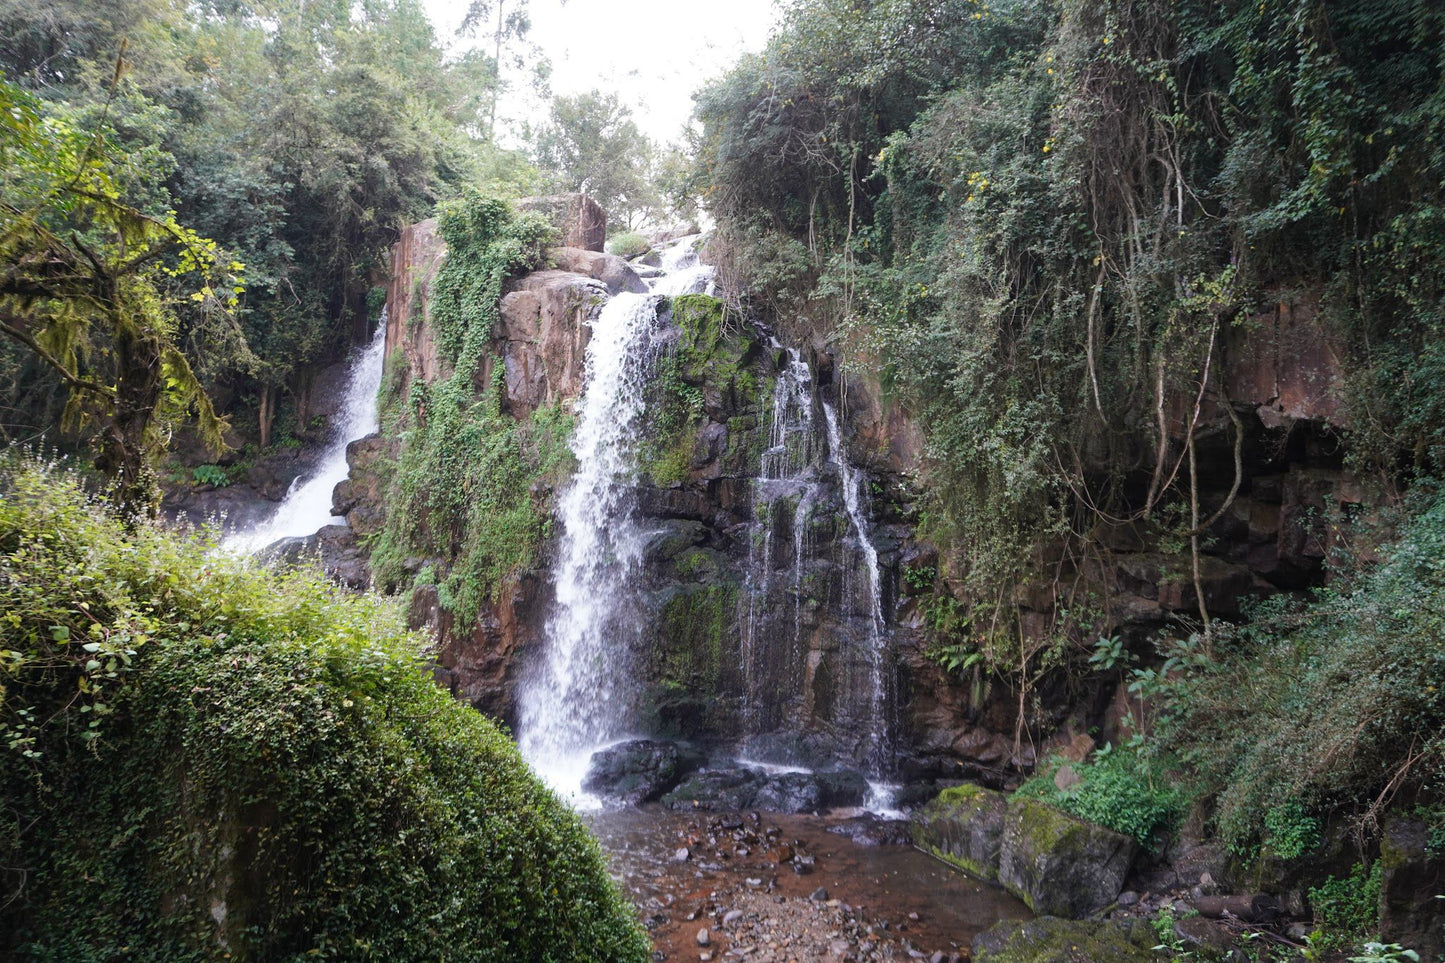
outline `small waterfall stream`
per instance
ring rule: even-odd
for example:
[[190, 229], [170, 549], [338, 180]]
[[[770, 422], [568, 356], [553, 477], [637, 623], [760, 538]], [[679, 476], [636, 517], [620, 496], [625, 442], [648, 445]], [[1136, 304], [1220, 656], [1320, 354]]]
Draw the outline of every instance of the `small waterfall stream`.
[[346, 454], [349, 443], [377, 431], [379, 427], [378, 394], [382, 379], [385, 349], [386, 318], [384, 314], [371, 341], [358, 355], [351, 368], [330, 441], [314, 473], [297, 479], [269, 519], [249, 529], [232, 533], [222, 544], [225, 549], [240, 554], [253, 554], [281, 539], [310, 536], [325, 526], [341, 521], [332, 515], [332, 493], [336, 486], [347, 479], [349, 470]]

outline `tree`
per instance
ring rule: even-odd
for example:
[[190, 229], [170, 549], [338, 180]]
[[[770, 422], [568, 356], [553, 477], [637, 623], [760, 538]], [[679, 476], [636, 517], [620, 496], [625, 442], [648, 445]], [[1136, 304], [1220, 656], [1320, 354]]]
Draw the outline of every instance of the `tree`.
[[[502, 76], [504, 63], [512, 70], [526, 69], [526, 59], [520, 50], [514, 50], [505, 62], [503, 56], [508, 47], [520, 47], [532, 27], [528, 8], [529, 0], [472, 0], [458, 33], [465, 36], [485, 27], [491, 31], [491, 79], [486, 138], [490, 142], [495, 141], [495, 132], [497, 105], [506, 86]], [[539, 78], [544, 77], [548, 68], [545, 61], [537, 56]]]
[[172, 212], [152, 216], [122, 201], [119, 183], [127, 163], [115, 154], [102, 133], [87, 134], [57, 118], [42, 116], [39, 103], [14, 85], [0, 79], [0, 218], [0, 332], [24, 347], [63, 381], [69, 393], [63, 424], [78, 430], [93, 427], [98, 435], [96, 466], [112, 480], [115, 499], [128, 514], [154, 514], [157, 496], [149, 460], [164, 445], [159, 426], [191, 413], [197, 418], [203, 437], [219, 449], [224, 426], [176, 341], [174, 306], [180, 297], [209, 311], [227, 311], [241, 289], [234, 277], [240, 264], [219, 268], [216, 244], [179, 224]]
[[538, 134], [534, 149], [536, 163], [560, 190], [586, 192], [627, 228], [632, 228], [645, 210], [655, 205], [657, 196], [647, 180], [655, 147], [633, 121], [630, 110], [620, 103], [616, 95], [595, 90], [575, 96], [558, 96], [553, 101], [549, 121]]

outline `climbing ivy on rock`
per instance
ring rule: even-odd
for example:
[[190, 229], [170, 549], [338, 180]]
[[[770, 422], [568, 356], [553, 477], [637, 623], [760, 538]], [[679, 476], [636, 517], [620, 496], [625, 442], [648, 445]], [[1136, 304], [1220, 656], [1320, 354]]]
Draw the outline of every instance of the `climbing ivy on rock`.
[[380, 583], [396, 588], [411, 584], [423, 566], [437, 585], [441, 603], [464, 624], [470, 622], [510, 574], [532, 565], [548, 516], [533, 487], [561, 479], [570, 466], [571, 413], [559, 405], [543, 407], [521, 422], [504, 411], [501, 363], [492, 364], [492, 381], [481, 384], [505, 280], [540, 266], [553, 229], [538, 215], [516, 215], [504, 201], [473, 193], [439, 211], [439, 232], [447, 243], [447, 256], [430, 289], [430, 317], [440, 353], [453, 372], [435, 383], [413, 383], [404, 399], [392, 391], [385, 400], [384, 434], [401, 440], [400, 454], [387, 468], [386, 522], [373, 547], [373, 564]]

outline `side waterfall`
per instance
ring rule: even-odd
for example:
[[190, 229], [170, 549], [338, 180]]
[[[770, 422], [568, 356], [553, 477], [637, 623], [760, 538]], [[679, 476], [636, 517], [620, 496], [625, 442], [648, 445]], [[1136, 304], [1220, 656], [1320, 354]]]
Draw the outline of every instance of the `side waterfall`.
[[384, 314], [371, 342], [359, 353], [350, 370], [336, 424], [332, 428], [331, 439], [314, 474], [303, 479], [298, 478], [270, 518], [248, 530], [235, 532], [223, 542], [223, 548], [239, 554], [252, 554], [284, 538], [310, 536], [325, 526], [339, 522], [331, 513], [333, 489], [348, 477], [347, 448], [351, 442], [375, 432], [379, 429], [378, 394], [382, 379], [385, 348], [386, 319]]

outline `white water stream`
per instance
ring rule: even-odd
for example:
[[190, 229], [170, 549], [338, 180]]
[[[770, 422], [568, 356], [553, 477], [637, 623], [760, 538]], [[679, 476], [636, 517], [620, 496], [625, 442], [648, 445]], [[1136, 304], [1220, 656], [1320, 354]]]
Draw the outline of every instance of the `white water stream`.
[[248, 529], [233, 532], [223, 543], [224, 549], [240, 554], [253, 554], [283, 538], [308, 536], [331, 524], [342, 524], [344, 520], [332, 515], [332, 494], [335, 487], [347, 478], [349, 470], [346, 454], [349, 443], [379, 430], [378, 395], [382, 379], [385, 345], [386, 321], [384, 315], [372, 340], [359, 354], [348, 373], [348, 379], [330, 441], [314, 473], [297, 479], [270, 518]]

